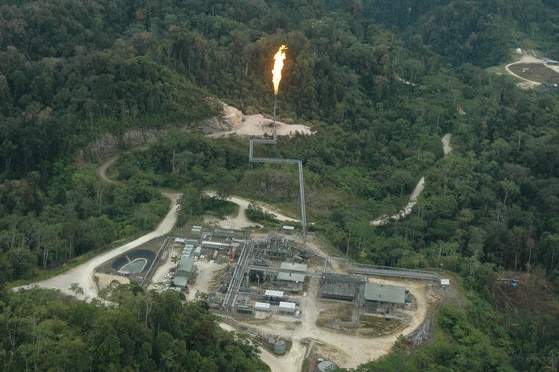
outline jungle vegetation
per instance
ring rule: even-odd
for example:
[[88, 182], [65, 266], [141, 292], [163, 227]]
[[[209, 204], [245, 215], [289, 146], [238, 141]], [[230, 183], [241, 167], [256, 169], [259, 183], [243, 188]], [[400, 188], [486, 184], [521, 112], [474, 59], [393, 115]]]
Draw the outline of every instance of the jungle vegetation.
[[[559, 60], [558, 4], [553, 0], [417, 1], [350, 0], [346, 1], [210, 0], [87, 0], [6, 0], [0, 7], [0, 295], [1, 350], [4, 370], [45, 369], [143, 369], [180, 370], [180, 363], [191, 363], [199, 370], [255, 370], [261, 367], [251, 347], [216, 330], [203, 302], [184, 305], [171, 295], [146, 293], [138, 287], [120, 289], [127, 302], [112, 310], [37, 291], [19, 296], [6, 289], [17, 282], [27, 281], [70, 263], [78, 257], [108, 248], [113, 241], [130, 238], [154, 227], [168, 208], [159, 190], [172, 188], [183, 193], [179, 227], [199, 221], [202, 214], [226, 207], [201, 193], [210, 188], [223, 197], [235, 193], [278, 204], [297, 213], [298, 194], [295, 169], [272, 165], [248, 167], [248, 138], [207, 138], [198, 129], [200, 122], [219, 113], [217, 99], [250, 113], [270, 113], [274, 98], [271, 86], [271, 57], [281, 43], [289, 47], [278, 99], [279, 119], [310, 124], [317, 134], [281, 139], [276, 147], [257, 149], [264, 154], [301, 159], [304, 164], [308, 220], [313, 222], [313, 230], [342, 254], [362, 263], [400, 267], [447, 270], [460, 276], [469, 303], [443, 305], [437, 316], [436, 336], [431, 344], [410, 354], [399, 349], [383, 360], [362, 366], [361, 370], [465, 370], [557, 370], [559, 319], [556, 297], [559, 284], [559, 90], [551, 88], [521, 91], [511, 77], [486, 69], [510, 61], [517, 46]], [[535, 274], [552, 294], [549, 306], [542, 312], [524, 304], [498, 302], [495, 281], [503, 270]], [[94, 171], [101, 160], [90, 147], [108, 133], [122, 139], [129, 130], [162, 130], [162, 139], [140, 148], [119, 141], [120, 157], [114, 167], [115, 184], [101, 181]], [[427, 184], [411, 216], [382, 227], [371, 226], [370, 220], [399, 211], [422, 175]], [[184, 314], [183, 329], [156, 327], [145, 308], [152, 306]], [[210, 327], [208, 343], [187, 344], [196, 327]], [[452, 155], [444, 156], [440, 137], [452, 132]], [[121, 332], [101, 334], [99, 330], [112, 327], [138, 333], [132, 336]], [[216, 365], [206, 365], [215, 353]]]

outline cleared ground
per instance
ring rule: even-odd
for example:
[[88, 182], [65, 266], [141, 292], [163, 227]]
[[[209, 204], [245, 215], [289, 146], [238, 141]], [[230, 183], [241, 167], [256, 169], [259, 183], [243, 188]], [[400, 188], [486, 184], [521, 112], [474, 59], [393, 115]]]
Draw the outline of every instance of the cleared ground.
[[[442, 298], [440, 294], [431, 292], [427, 282], [386, 280], [377, 279], [373, 281], [407, 287], [414, 299], [413, 310], [402, 310], [400, 319], [388, 325], [371, 316], [360, 319], [369, 325], [359, 330], [346, 329], [335, 325], [348, 319], [354, 305], [341, 304], [336, 302], [320, 300], [318, 292], [318, 278], [311, 278], [307, 291], [300, 297], [300, 306], [303, 311], [302, 317], [296, 321], [293, 317], [279, 316], [257, 322], [249, 321], [242, 323], [226, 318], [236, 328], [264, 334], [272, 333], [290, 341], [291, 347], [287, 354], [279, 357], [263, 350], [263, 358], [270, 366], [274, 372], [300, 370], [309, 350], [309, 345], [313, 345], [313, 352], [346, 368], [353, 368], [388, 353], [396, 340], [399, 334], [409, 335], [423, 323], [431, 306]], [[105, 253], [59, 276], [34, 284], [43, 287], [59, 289], [63, 292], [89, 300], [98, 296], [99, 284], [108, 285], [116, 280], [120, 282], [123, 278], [98, 275], [95, 279], [94, 274], [97, 268], [108, 261], [170, 232], [176, 220], [176, 215], [178, 194], [163, 194], [171, 200], [170, 211], [156, 230], [134, 241]], [[199, 276], [195, 285], [190, 288], [189, 298], [193, 299], [197, 292], [209, 293], [211, 286], [226, 265], [208, 261], [197, 261]], [[252, 116], [242, 122], [234, 134], [253, 135], [262, 135], [271, 120]], [[166, 276], [175, 264], [172, 260], [170, 251], [153, 277], [152, 289], [164, 289], [167, 280]], [[240, 205], [239, 216], [231, 216], [223, 221], [218, 221], [219, 226], [228, 227], [243, 228], [247, 220], [243, 210], [249, 202], [236, 197], [233, 201]], [[277, 135], [292, 135], [298, 132], [313, 134], [308, 127], [283, 124]], [[308, 249], [326, 256], [320, 241], [308, 237], [307, 244]], [[343, 272], [345, 268], [343, 260], [329, 259], [328, 271]], [[112, 158], [100, 168], [99, 175], [108, 182], [105, 172], [107, 168], [117, 158]], [[74, 283], [84, 290], [82, 296], [70, 290]], [[282, 215], [274, 211], [276, 215]]]
[[559, 74], [555, 71], [548, 67], [542, 63], [517, 63], [509, 67], [512, 72], [517, 75], [525, 79], [541, 83], [555, 84], [559, 84]]

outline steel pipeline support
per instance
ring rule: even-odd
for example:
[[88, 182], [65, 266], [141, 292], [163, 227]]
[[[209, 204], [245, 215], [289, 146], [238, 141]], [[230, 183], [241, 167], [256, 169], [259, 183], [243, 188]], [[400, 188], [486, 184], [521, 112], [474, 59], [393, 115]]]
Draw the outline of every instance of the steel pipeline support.
[[294, 159], [272, 158], [254, 157], [254, 144], [264, 144], [277, 145], [277, 134], [275, 124], [276, 98], [274, 101], [274, 117], [272, 125], [273, 125], [273, 135], [272, 139], [251, 139], [249, 145], [249, 163], [263, 163], [286, 164], [297, 164], [298, 168], [299, 189], [300, 197], [300, 207], [302, 230], [303, 245], [306, 249], [306, 228], [307, 224], [306, 217], [305, 198], [304, 187], [303, 168], [301, 160]]

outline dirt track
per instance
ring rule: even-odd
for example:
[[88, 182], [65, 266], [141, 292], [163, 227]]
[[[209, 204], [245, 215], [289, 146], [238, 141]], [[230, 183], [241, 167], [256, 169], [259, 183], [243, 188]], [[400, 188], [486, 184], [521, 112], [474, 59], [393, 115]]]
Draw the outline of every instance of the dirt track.
[[551, 70], [556, 71], [554, 72], [559, 73], [559, 66], [546, 63], [544, 59], [538, 58], [531, 55], [527, 53], [524, 53], [519, 60], [508, 64], [504, 67], [507, 73], [516, 77], [523, 81], [517, 84], [520, 88], [525, 89], [529, 89], [541, 85], [541, 83], [527, 79], [513, 72], [510, 68], [512, 65], [519, 64], [527, 64], [525, 63], [534, 64], [539, 64], [543, 65]]
[[[95, 257], [83, 264], [75, 267], [64, 273], [46, 280], [34, 283], [26, 287], [36, 286], [46, 288], [57, 289], [66, 294], [75, 295], [79, 298], [84, 300], [89, 301], [98, 297], [98, 289], [94, 277], [94, 273], [97, 267], [110, 260], [124, 253], [150, 241], [158, 237], [168, 234], [175, 224], [177, 218], [176, 214], [177, 206], [176, 202], [180, 195], [175, 193], [162, 193], [172, 202], [169, 211], [157, 228], [157, 229], [133, 241], [99, 255]], [[69, 288], [75, 283], [82, 289], [83, 293], [76, 294]]]
[[[371, 225], [376, 226], [380, 226], [388, 224], [392, 221], [396, 221], [401, 219], [405, 217], [411, 213], [413, 208], [417, 202], [417, 198], [422, 192], [424, 188], [425, 182], [424, 177], [421, 178], [411, 194], [408, 202], [404, 208], [397, 213], [391, 216], [382, 216], [370, 222]], [[452, 150], [450, 143], [451, 138], [452, 134], [448, 133], [443, 136], [441, 140], [443, 144], [443, 151], [445, 156], [449, 155]]]
[[[246, 214], [249, 204], [253, 204], [261, 208], [264, 212], [272, 214], [276, 220], [284, 222], [298, 222], [299, 220], [285, 215], [274, 208], [262, 202], [250, 200], [236, 196], [231, 196], [226, 199], [232, 202], [239, 206], [239, 213], [235, 216], [229, 216], [224, 220], [212, 220], [211, 222], [218, 224], [222, 228], [227, 229], [240, 230], [249, 227], [258, 225], [247, 218]], [[214, 196], [216, 193], [209, 191], [206, 195]]]
[[[306, 353], [306, 346], [301, 341], [310, 338], [320, 343], [324, 354], [340, 366], [347, 368], [353, 368], [388, 353], [398, 334], [375, 338], [350, 336], [330, 331], [316, 326], [316, 321], [321, 311], [321, 304], [316, 301], [318, 288], [311, 286], [310, 293], [303, 297], [301, 302], [304, 314], [300, 325], [295, 326], [278, 322], [259, 327], [265, 333], [272, 331], [293, 341], [291, 351], [280, 358], [264, 351], [261, 356], [270, 366], [273, 372], [290, 372], [301, 366]], [[97, 298], [98, 291], [94, 278], [95, 269], [103, 263], [147, 242], [170, 232], [176, 221], [177, 200], [180, 195], [172, 192], [164, 194], [172, 202], [169, 211], [156, 230], [124, 245], [102, 254], [81, 265], [53, 278], [32, 284], [41, 287], [58, 289], [64, 293], [86, 300]], [[416, 310], [411, 314], [411, 320], [405, 329], [398, 333], [407, 334], [419, 326], [425, 318], [431, 297], [427, 294], [426, 283], [393, 281], [384, 280], [384, 284], [405, 285], [416, 299]], [[198, 290], [207, 292], [210, 280], [220, 267], [215, 263], [200, 263], [198, 268], [201, 272], [197, 286], [192, 288], [191, 297]], [[241, 211], [238, 216], [219, 222], [222, 227], [233, 228], [246, 227], [249, 222], [243, 212], [250, 201], [235, 196], [231, 200], [241, 206]], [[116, 156], [104, 164], [98, 171], [100, 177], [111, 183], [105, 174], [107, 167], [115, 161]], [[73, 293], [70, 288], [74, 282], [83, 290], [83, 294]], [[272, 210], [278, 219], [289, 221], [296, 220]], [[164, 265], [155, 275], [155, 279], [162, 277], [169, 267]], [[261, 126], [249, 121], [254, 135], [256, 130], [261, 130]], [[243, 131], [250, 132], [247, 127], [243, 127]], [[283, 135], [289, 135], [293, 131], [288, 131]], [[319, 245], [312, 248], [319, 251]]]

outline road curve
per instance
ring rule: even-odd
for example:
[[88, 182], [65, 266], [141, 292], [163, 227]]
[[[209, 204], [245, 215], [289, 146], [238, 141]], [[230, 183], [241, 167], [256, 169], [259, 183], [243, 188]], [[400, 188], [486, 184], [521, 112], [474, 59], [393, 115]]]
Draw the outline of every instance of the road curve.
[[[247, 227], [259, 225], [249, 220], [246, 215], [246, 211], [251, 203], [261, 208], [264, 212], [273, 214], [275, 219], [282, 222], [295, 223], [300, 222], [300, 220], [286, 216], [266, 204], [249, 200], [238, 196], [229, 196], [227, 200], [239, 205], [239, 211], [237, 215], [232, 217], [228, 217], [224, 220], [218, 221], [219, 226], [223, 228], [240, 230]], [[205, 195], [214, 196], [217, 194], [213, 191], [207, 191]]]
[[[421, 178], [410, 196], [409, 200], [406, 206], [401, 210], [397, 213], [391, 216], [384, 215], [370, 222], [370, 225], [375, 226], [382, 226], [394, 221], [401, 220], [399, 219], [404, 218], [411, 213], [413, 208], [417, 202], [417, 198], [422, 192], [424, 188], [425, 182], [424, 177]], [[443, 136], [441, 140], [443, 145], [444, 156], [448, 156], [452, 152], [452, 148], [450, 142], [452, 134], [448, 133]]]
[[539, 82], [533, 81], [520, 76], [513, 72], [510, 68], [510, 66], [520, 63], [525, 63], [529, 62], [536, 63], [542, 63], [540, 59], [536, 62], [532, 61], [521, 60], [506, 65], [504, 69], [508, 72], [507, 73], [523, 81], [523, 83], [519, 83], [520, 86], [524, 86], [528, 88], [530, 88], [541, 85], [541, 83]]
[[118, 156], [119, 155], [115, 155], [101, 165], [97, 171], [98, 176], [103, 180], [108, 183], [113, 184], [115, 183], [115, 181], [110, 179], [106, 174], [106, 170], [117, 160]]
[[[63, 293], [76, 296], [76, 297], [86, 301], [90, 301], [98, 297], [98, 289], [94, 279], [94, 275], [95, 271], [98, 266], [154, 239], [167, 234], [171, 231], [175, 224], [177, 219], [177, 201], [181, 195], [180, 193], [162, 192], [162, 195], [171, 201], [171, 204], [168, 212], [155, 230], [119, 247], [112, 249], [97, 256], [82, 264], [54, 277], [28, 285], [14, 288], [14, 290], [36, 287], [55, 289], [59, 290]], [[117, 160], [118, 154], [108, 160], [98, 169], [97, 174], [105, 181], [109, 183], [115, 183], [106, 176], [106, 169]], [[71, 288], [74, 284], [80, 287], [82, 293], [72, 291]]]

